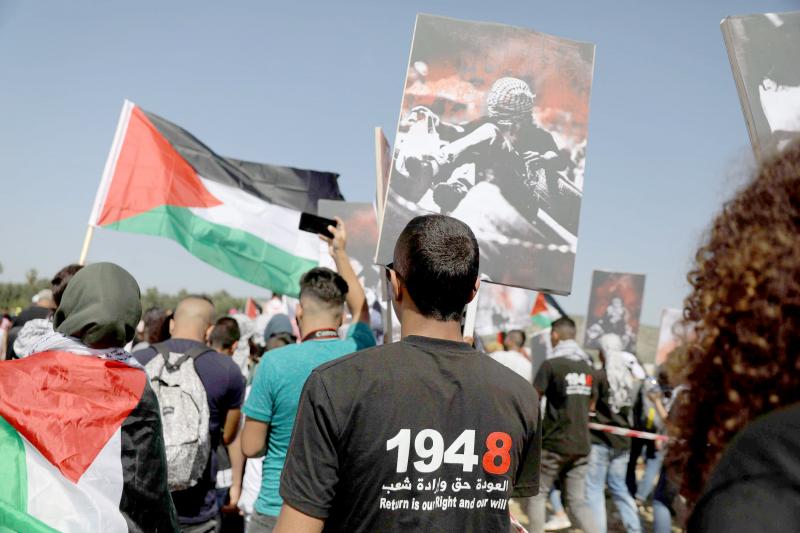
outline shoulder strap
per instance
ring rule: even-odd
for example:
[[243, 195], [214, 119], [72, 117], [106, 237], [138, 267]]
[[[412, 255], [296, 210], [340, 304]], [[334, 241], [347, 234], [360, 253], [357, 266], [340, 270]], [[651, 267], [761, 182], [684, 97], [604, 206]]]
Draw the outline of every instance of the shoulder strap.
[[206, 346], [199, 346], [191, 348], [185, 352], [174, 363], [170, 363], [169, 358], [170, 350], [164, 341], [151, 346], [161, 355], [164, 360], [164, 367], [162, 368], [162, 372], [166, 369], [170, 373], [178, 370], [183, 363], [190, 358], [195, 360], [204, 354], [213, 350]]
[[198, 346], [190, 349], [183, 353], [187, 356], [195, 360], [205, 353], [213, 351], [214, 350], [206, 346]]
[[159, 343], [153, 344], [149, 347], [152, 348], [159, 354], [160, 354], [165, 357], [169, 355], [170, 351], [166, 344], [166, 342], [161, 342]]

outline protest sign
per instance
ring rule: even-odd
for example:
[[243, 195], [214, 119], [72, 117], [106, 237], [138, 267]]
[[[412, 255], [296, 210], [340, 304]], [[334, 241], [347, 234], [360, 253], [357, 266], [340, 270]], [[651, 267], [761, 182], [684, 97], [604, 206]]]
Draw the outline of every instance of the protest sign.
[[551, 328], [547, 328], [534, 333], [531, 337], [529, 343], [529, 348], [531, 352], [532, 369], [534, 378], [544, 361], [552, 357], [553, 349], [551, 339]]
[[[381, 314], [380, 322], [384, 322], [385, 333], [385, 313], [389, 308], [386, 298], [382, 289], [383, 267], [374, 264], [373, 257], [378, 237], [377, 220], [373, 204], [366, 203], [320, 200], [318, 204], [318, 211], [320, 216], [331, 218], [339, 216], [343, 221], [347, 229], [347, 252], [354, 270], [365, 290], [368, 304], [372, 310]], [[321, 243], [320, 266], [335, 269], [335, 265], [328, 252], [326, 243]]]
[[531, 310], [536, 296], [535, 292], [529, 290], [487, 283], [482, 283], [478, 297], [475, 333], [481, 336], [494, 335], [500, 332], [507, 332], [513, 329], [519, 329], [525, 331], [531, 323]]
[[[370, 203], [350, 202], [324, 200], [320, 200], [318, 204], [318, 215], [328, 218], [338, 217], [342, 219], [347, 229], [347, 252], [355, 272], [362, 282], [370, 302], [380, 299], [381, 289], [380, 283], [382, 268], [373, 264], [373, 255], [377, 240], [377, 222], [374, 205]], [[325, 250], [321, 254], [320, 265], [334, 269], [334, 264], [328, 253], [327, 244], [321, 243]]]
[[655, 364], [659, 365], [664, 362], [669, 354], [679, 345], [680, 341], [674, 330], [675, 325], [682, 319], [682, 310], [674, 308], [665, 308], [662, 313], [655, 360]]
[[599, 348], [599, 339], [605, 334], [612, 333], [618, 335], [622, 341], [624, 350], [635, 353], [645, 282], [645, 275], [602, 271], [594, 271], [593, 274], [589, 307], [586, 319], [586, 328], [584, 340], [584, 348], [593, 349]]
[[414, 216], [431, 213], [448, 214], [468, 223], [477, 236], [481, 250], [481, 273], [484, 279], [501, 284], [565, 294], [571, 291], [583, 181], [589, 105], [595, 45], [566, 40], [526, 29], [497, 24], [464, 21], [419, 14], [415, 28], [394, 149], [377, 258], [378, 264], [390, 263], [395, 241], [406, 224]]
[[665, 362], [673, 351], [682, 345], [690, 339], [694, 328], [692, 324], [687, 325], [683, 320], [683, 310], [675, 308], [665, 308], [662, 312], [655, 361], [657, 366]]
[[800, 45], [800, 12], [789, 12], [726, 17], [720, 24], [753, 148], [758, 159], [762, 159], [786, 147], [792, 139], [800, 136], [800, 63], [797, 56]]

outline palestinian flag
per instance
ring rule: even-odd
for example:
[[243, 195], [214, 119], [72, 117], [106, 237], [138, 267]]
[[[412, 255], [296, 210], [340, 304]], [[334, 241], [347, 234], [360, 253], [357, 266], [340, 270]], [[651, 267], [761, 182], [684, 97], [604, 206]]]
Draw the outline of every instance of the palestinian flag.
[[100, 531], [104, 532], [173, 531], [177, 526], [175, 510], [168, 492], [163, 441], [157, 399], [147, 384], [145, 371], [116, 361], [59, 351], [47, 351], [24, 359], [0, 363], [0, 519], [0, 531]]
[[245, 314], [249, 319], [254, 319], [260, 314], [260, 310], [254, 300], [250, 297], [248, 297], [245, 307]]
[[552, 297], [543, 293], [537, 293], [536, 299], [530, 313], [532, 323], [542, 329], [549, 328], [552, 322], [564, 315], [558, 307], [553, 304]]
[[242, 161], [219, 156], [188, 132], [164, 119], [125, 101], [89, 222], [92, 226], [172, 238], [198, 258], [232, 275], [282, 294], [297, 295], [299, 278], [305, 272], [319, 263], [319, 244], [317, 236], [298, 230], [301, 211], [316, 213], [318, 199], [342, 200], [335, 173], [321, 172]]

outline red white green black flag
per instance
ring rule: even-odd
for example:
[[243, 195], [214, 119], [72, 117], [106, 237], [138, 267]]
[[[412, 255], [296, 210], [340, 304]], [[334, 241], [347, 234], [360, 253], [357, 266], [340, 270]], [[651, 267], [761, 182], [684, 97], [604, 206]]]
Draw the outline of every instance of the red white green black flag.
[[165, 462], [159, 427], [157, 398], [146, 384], [146, 373], [120, 362], [61, 351], [48, 351], [0, 365], [0, 532], [104, 531], [109, 532], [172, 531], [177, 528], [177, 519], [167, 491], [166, 468], [154, 467]]
[[188, 132], [166, 120], [125, 101], [89, 222], [91, 226], [166, 237], [175, 240], [196, 257], [234, 276], [283, 294], [297, 295], [300, 275], [319, 263], [319, 244], [316, 236], [297, 230], [301, 211], [316, 213], [318, 199], [343, 200], [338, 187], [337, 174], [248, 162], [219, 156]]

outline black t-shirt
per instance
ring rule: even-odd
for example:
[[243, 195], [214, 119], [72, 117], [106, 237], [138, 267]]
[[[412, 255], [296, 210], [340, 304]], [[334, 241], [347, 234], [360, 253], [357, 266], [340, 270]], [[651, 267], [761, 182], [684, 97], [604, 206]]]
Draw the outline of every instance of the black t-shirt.
[[[605, 370], [596, 370], [594, 374], [594, 385], [592, 394], [596, 401], [595, 409], [596, 415], [594, 422], [607, 425], [630, 429], [633, 425], [633, 401], [616, 409], [612, 408], [610, 396], [612, 394]], [[614, 435], [597, 430], [591, 430], [592, 444], [601, 444], [617, 450], [625, 450], [630, 448], [631, 438]]]
[[538, 491], [540, 431], [538, 420], [538, 396], [527, 380], [464, 343], [410, 336], [403, 341], [358, 352], [317, 367], [305, 384], [281, 481], [280, 493], [285, 503], [307, 515], [325, 519], [325, 531], [496, 531], [506, 533], [509, 529], [508, 497], [535, 495]]
[[591, 449], [588, 425], [588, 416], [592, 393], [593, 369], [587, 362], [566, 357], [559, 357], [544, 361], [537, 373], [534, 382], [536, 389], [542, 391], [547, 400], [542, 426], [542, 448], [559, 454], [581, 456], [588, 455]]
[[688, 523], [688, 532], [772, 533], [800, 531], [800, 404], [789, 408], [768, 414], [747, 425], [728, 446], [709, 480], [704, 494], [698, 502]]

